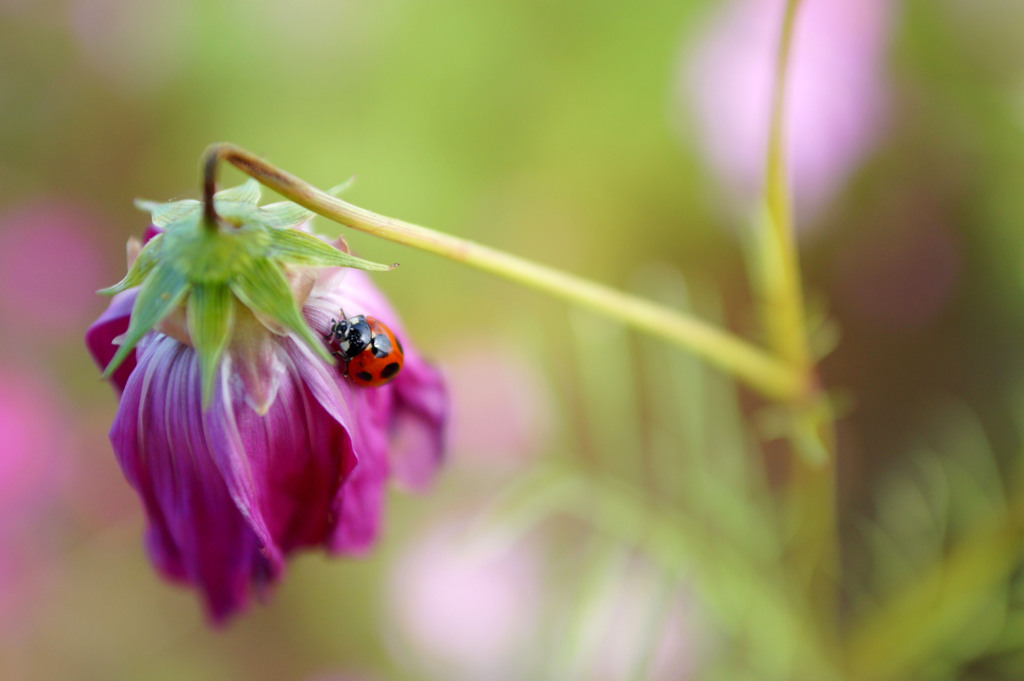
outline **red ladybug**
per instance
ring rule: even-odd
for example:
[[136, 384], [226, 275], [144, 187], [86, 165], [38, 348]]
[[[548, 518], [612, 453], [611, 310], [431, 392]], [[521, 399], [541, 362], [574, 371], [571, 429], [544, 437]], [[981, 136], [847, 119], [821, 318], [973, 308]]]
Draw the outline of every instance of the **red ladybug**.
[[400, 371], [404, 362], [404, 353], [401, 343], [389, 327], [375, 318], [362, 315], [346, 318], [342, 310], [340, 322], [333, 320], [325, 339], [333, 350], [332, 354], [346, 363], [346, 374], [355, 384], [365, 387], [378, 387], [391, 381]]

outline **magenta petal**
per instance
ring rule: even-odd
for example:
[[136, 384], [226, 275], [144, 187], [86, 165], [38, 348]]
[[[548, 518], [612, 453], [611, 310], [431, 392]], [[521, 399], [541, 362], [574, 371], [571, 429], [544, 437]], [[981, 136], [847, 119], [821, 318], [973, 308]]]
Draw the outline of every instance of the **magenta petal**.
[[[277, 580], [283, 571], [285, 554], [298, 548], [329, 543], [346, 509], [342, 507], [343, 485], [357, 463], [350, 433], [357, 429], [346, 412], [325, 410], [298, 368], [311, 360], [312, 354], [294, 362], [290, 354], [309, 350], [284, 338], [280, 353], [286, 366], [276, 398], [268, 413], [262, 416], [248, 406], [241, 383], [231, 384], [231, 361], [224, 361], [221, 382], [208, 409], [203, 412], [198, 364], [194, 350], [166, 336], [152, 333], [140, 347], [140, 364], [129, 380], [110, 436], [125, 474], [144, 500], [148, 517], [147, 544], [154, 562], [167, 577], [191, 583], [203, 591], [211, 617], [219, 622], [246, 605], [252, 593]], [[369, 523], [376, 529], [380, 508], [374, 508]], [[329, 376], [322, 370], [321, 381]]]
[[[97, 320], [88, 328], [85, 339], [87, 346], [94, 360], [101, 370], [105, 369], [116, 352], [119, 346], [113, 342], [115, 338], [125, 333], [128, 327], [131, 313], [139, 290], [135, 288], [119, 293], [113, 297], [109, 306]], [[124, 391], [129, 376], [136, 366], [136, 352], [134, 349], [110, 378], [119, 391]]]
[[195, 352], [167, 336], [156, 336], [140, 350], [140, 368], [130, 376], [111, 433], [111, 440], [126, 477], [143, 499], [148, 517], [147, 544], [154, 562], [167, 576], [189, 582], [202, 590], [210, 616], [217, 622], [246, 605], [250, 597], [250, 584], [274, 580], [282, 571], [282, 562], [277, 552], [264, 552], [265, 544], [240, 512], [217, 466], [201, 408], [200, 390], [186, 388], [200, 382]]
[[328, 542], [328, 548], [333, 551], [347, 553], [363, 553], [371, 547], [378, 534], [383, 514], [386, 482], [388, 474], [386, 423], [389, 414], [390, 392], [385, 389], [362, 389], [351, 384], [336, 367], [325, 365], [301, 343], [292, 342], [289, 355], [295, 359], [296, 370], [322, 407], [340, 421], [353, 424], [355, 454], [358, 461], [354, 469], [339, 492], [337, 502], [338, 516], [337, 525]]
[[393, 383], [395, 402], [390, 424], [391, 446], [390, 464], [393, 474], [400, 483], [412, 489], [422, 489], [431, 483], [443, 459], [446, 445], [449, 400], [446, 385], [439, 371], [415, 355], [407, 355], [405, 366]]
[[333, 552], [355, 555], [365, 554], [374, 544], [379, 534], [383, 520], [388, 472], [386, 458], [377, 456], [362, 459], [354, 472], [346, 482], [339, 506], [340, 512], [338, 524], [328, 542], [328, 548]]
[[346, 315], [365, 314], [376, 317], [390, 326], [401, 339], [404, 347], [405, 363], [401, 373], [391, 384], [368, 392], [389, 395], [388, 405], [377, 407], [388, 412], [384, 427], [391, 440], [388, 455], [390, 469], [402, 485], [420, 490], [431, 482], [442, 460], [446, 441], [449, 401], [444, 380], [440, 373], [423, 359], [409, 339], [398, 315], [384, 296], [373, 284], [369, 275], [361, 270], [330, 269], [322, 273], [306, 302], [305, 314], [315, 329], [325, 332], [331, 318], [337, 318], [342, 308]]
[[361, 555], [367, 552], [374, 544], [382, 528], [385, 511], [386, 489], [389, 472], [388, 441], [384, 424], [390, 411], [385, 406], [391, 399], [386, 391], [353, 388], [361, 394], [360, 406], [357, 430], [360, 444], [358, 464], [340, 491], [338, 500], [339, 518], [334, 532], [328, 542], [328, 549], [333, 552]]
[[143, 237], [143, 242], [146, 243], [156, 236], [163, 233], [165, 230], [153, 224], [148, 225]]
[[338, 518], [336, 503], [341, 486], [357, 463], [351, 435], [352, 427], [346, 420], [336, 418], [322, 406], [290, 358], [290, 352], [283, 352], [287, 366], [274, 405], [263, 417], [237, 398], [233, 417], [224, 420], [236, 424], [239, 439], [245, 446], [244, 459], [259, 491], [259, 505], [275, 542], [285, 551], [301, 547], [322, 544], [333, 530]]

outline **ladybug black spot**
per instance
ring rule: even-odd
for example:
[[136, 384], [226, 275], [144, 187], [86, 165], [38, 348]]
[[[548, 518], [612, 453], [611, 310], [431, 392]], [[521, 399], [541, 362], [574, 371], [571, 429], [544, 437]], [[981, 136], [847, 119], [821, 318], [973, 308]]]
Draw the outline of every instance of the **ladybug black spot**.
[[389, 379], [396, 375], [399, 371], [401, 367], [399, 363], [393, 362], [386, 365], [380, 374], [381, 378]]
[[365, 382], [373, 381], [373, 375], [365, 371], [361, 371], [356, 374], [356, 377]]

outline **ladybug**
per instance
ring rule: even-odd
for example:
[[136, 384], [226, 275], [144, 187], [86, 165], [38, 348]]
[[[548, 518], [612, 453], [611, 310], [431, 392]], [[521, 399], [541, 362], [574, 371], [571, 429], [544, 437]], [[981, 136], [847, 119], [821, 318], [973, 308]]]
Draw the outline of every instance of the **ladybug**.
[[400, 371], [404, 362], [404, 352], [401, 343], [391, 329], [377, 319], [359, 314], [348, 319], [341, 310], [341, 321], [331, 320], [331, 327], [324, 338], [333, 350], [332, 354], [346, 363], [346, 374], [352, 382], [363, 387], [379, 387], [391, 381]]

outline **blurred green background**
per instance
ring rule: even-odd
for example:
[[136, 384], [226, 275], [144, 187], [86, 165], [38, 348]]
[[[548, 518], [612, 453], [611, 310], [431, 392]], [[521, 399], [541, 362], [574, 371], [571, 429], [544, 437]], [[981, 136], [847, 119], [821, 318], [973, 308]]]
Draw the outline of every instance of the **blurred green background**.
[[[220, 632], [208, 629], [194, 594], [159, 582], [144, 556], [142, 508], [122, 478], [105, 435], [118, 404], [87, 356], [81, 335], [107, 302], [91, 293], [124, 274], [124, 242], [147, 224], [131, 200], [197, 197], [199, 154], [211, 141], [233, 141], [324, 188], [358, 175], [346, 199], [372, 210], [457, 234], [624, 288], [644, 291], [652, 271], [678, 270], [701, 299], [716, 300], [726, 323], [745, 334], [754, 324], [735, 212], [722, 207], [722, 194], [699, 152], [683, 88], [686, 55], [718, 3], [707, 1], [434, 2], [321, 0], [129, 2], [125, 0], [0, 0], [0, 259], [5, 251], [0, 329], [0, 374], [15, 397], [2, 404], [13, 424], [19, 409], [38, 402], [43, 425], [30, 444], [47, 450], [37, 499], [5, 514], [21, 523], [0, 548], [1, 588], [0, 679], [307, 679], [323, 673], [370, 679], [519, 678], [450, 661], [434, 662], [402, 624], [400, 588], [410, 548], [438, 527], [474, 516], [500, 486], [545, 457], [593, 451], [598, 434], [588, 426], [587, 377], [578, 364], [581, 321], [557, 303], [449, 262], [357, 234], [345, 236], [362, 256], [403, 266], [378, 279], [424, 351], [451, 373], [458, 412], [450, 468], [427, 497], [392, 496], [386, 538], [366, 560], [328, 560], [319, 554], [301, 555], [274, 596]], [[911, 0], [898, 6], [889, 49], [890, 107], [878, 144], [802, 236], [807, 291], [841, 328], [841, 343], [823, 364], [824, 381], [851, 394], [854, 408], [840, 425], [841, 504], [848, 518], [867, 508], [871, 483], [902, 457], [943, 403], [967, 404], [1000, 462], [1014, 456], [1020, 444], [1017, 402], [1024, 392], [1021, 256], [1024, 245], [1024, 5], [994, 0]], [[593, 358], [599, 370], [672, 350], [629, 341]], [[916, 307], [936, 278], [943, 278], [942, 294]], [[577, 533], [569, 526], [558, 540], [572, 547]], [[318, 219], [319, 230], [336, 235], [342, 228]], [[557, 595], [548, 595], [545, 612], [558, 611]], [[224, 187], [242, 177], [225, 168]]]

